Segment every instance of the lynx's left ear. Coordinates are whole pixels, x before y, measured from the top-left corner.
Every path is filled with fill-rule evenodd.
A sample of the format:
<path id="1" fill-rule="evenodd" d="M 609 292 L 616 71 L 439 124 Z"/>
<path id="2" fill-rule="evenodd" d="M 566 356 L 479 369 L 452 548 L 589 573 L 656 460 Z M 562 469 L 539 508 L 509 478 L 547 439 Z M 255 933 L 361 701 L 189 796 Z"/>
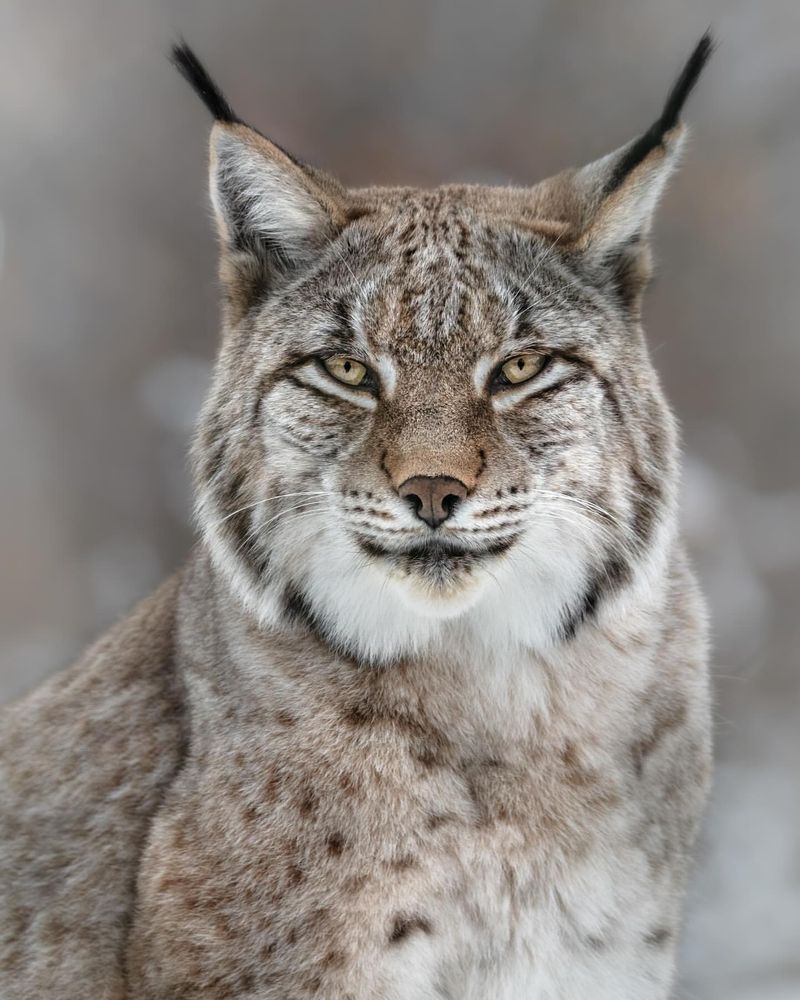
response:
<path id="1" fill-rule="evenodd" d="M 636 308 L 643 288 L 650 275 L 650 257 L 647 240 L 655 208 L 669 177 L 677 165 L 686 130 L 679 120 L 681 111 L 713 49 L 712 37 L 707 32 L 700 40 L 671 90 L 659 119 L 642 135 L 610 154 L 580 169 L 566 171 L 532 188 L 530 207 L 543 232 L 556 237 L 559 247 L 579 253 L 588 265 L 616 285 L 624 301 Z"/>
<path id="2" fill-rule="evenodd" d="M 231 322 L 241 316 L 255 296 L 275 286 L 300 268 L 308 264 L 351 218 L 344 190 L 332 178 L 304 164 L 239 119 L 191 49 L 183 43 L 172 48 L 173 61 L 215 117 L 210 139 L 210 194 L 217 221 L 221 247 L 220 273 L 226 290 Z"/>

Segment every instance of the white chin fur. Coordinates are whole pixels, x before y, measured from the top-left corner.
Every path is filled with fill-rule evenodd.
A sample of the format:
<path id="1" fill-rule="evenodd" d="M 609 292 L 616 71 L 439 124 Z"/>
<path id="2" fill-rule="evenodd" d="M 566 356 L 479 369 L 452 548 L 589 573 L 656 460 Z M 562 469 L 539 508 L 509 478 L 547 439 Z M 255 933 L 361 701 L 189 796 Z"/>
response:
<path id="1" fill-rule="evenodd" d="M 318 517 L 290 522 L 287 531 L 275 531 L 272 562 L 286 567 L 286 576 L 262 593 L 255 592 L 237 570 L 237 558 L 223 545 L 214 546 L 214 532 L 209 533 L 215 560 L 227 573 L 236 589 L 265 625 L 280 623 L 280 593 L 288 580 L 300 587 L 332 640 L 373 663 L 390 662 L 400 656 L 420 654 L 443 642 L 448 648 L 461 639 L 497 651 L 523 648 L 544 651 L 556 641 L 565 606 L 571 605 L 586 586 L 587 551 L 593 540 L 571 526 L 568 532 L 545 519 L 530 526 L 524 539 L 484 570 L 479 566 L 452 587 L 439 589 L 421 576 L 406 575 L 365 557 L 331 513 L 321 512 Z"/>
<path id="2" fill-rule="evenodd" d="M 486 574 L 474 575 L 448 588 L 432 586 L 412 575 L 396 578 L 390 573 L 390 581 L 389 585 L 406 607 L 414 613 L 426 618 L 441 620 L 457 618 L 475 606 L 480 600 L 487 586 L 488 578 Z"/>

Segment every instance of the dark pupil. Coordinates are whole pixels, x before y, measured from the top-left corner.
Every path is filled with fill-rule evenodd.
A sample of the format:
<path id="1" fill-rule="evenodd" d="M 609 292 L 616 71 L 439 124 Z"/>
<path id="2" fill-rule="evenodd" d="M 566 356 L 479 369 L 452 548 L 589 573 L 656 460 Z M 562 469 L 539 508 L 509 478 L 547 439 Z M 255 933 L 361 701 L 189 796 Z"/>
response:
<path id="1" fill-rule="evenodd" d="M 348 374 L 351 368 L 352 367 L 350 362 L 347 360 L 344 364 L 344 371 Z"/>
<path id="2" fill-rule="evenodd" d="M 518 359 L 517 366 L 519 370 L 523 370 L 525 366 L 525 363 L 523 359 Z"/>

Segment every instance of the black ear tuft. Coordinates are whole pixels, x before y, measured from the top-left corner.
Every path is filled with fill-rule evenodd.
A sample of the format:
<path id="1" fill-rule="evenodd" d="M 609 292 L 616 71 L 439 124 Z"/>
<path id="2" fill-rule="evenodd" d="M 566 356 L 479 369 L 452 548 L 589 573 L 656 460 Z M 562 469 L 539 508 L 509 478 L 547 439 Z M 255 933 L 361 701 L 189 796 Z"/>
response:
<path id="1" fill-rule="evenodd" d="M 688 60 L 670 92 L 658 123 L 661 129 L 662 134 L 670 130 L 677 124 L 680 113 L 687 99 L 697 82 L 715 47 L 710 31 L 707 31 L 700 40 Z"/>
<path id="2" fill-rule="evenodd" d="M 627 174 L 635 167 L 654 149 L 662 143 L 665 135 L 677 125 L 682 109 L 715 47 L 709 30 L 700 39 L 670 91 L 659 119 L 641 136 L 632 144 L 616 166 L 606 189 L 607 195 L 620 186 Z"/>
<path id="3" fill-rule="evenodd" d="M 195 54 L 186 42 L 182 40 L 171 48 L 171 60 L 181 74 L 189 83 L 210 111 L 216 120 L 226 123 L 240 123 L 241 121 L 233 111 L 219 88 L 210 76 Z"/>

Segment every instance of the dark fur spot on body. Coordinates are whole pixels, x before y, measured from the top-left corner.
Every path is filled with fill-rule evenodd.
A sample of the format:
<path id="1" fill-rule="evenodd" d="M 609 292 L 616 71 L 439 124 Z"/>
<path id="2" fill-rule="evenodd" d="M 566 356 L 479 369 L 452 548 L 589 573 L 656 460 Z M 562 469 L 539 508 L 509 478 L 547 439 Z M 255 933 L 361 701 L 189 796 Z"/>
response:
<path id="1" fill-rule="evenodd" d="M 319 798 L 315 791 L 311 789 L 306 789 L 301 795 L 298 804 L 298 809 L 302 816 L 308 817 L 314 814 L 318 808 Z"/>
<path id="2" fill-rule="evenodd" d="M 409 870 L 417 867 L 419 863 L 418 859 L 415 855 L 408 853 L 394 857 L 389 863 L 389 866 L 394 869 L 400 871 Z"/>
<path id="3" fill-rule="evenodd" d="M 239 979 L 236 984 L 236 989 L 237 991 L 246 993 L 251 991 L 255 987 L 256 983 L 255 976 L 251 973 L 244 973 Z"/>
<path id="4" fill-rule="evenodd" d="M 301 867 L 298 864 L 294 863 L 289 866 L 287 871 L 287 875 L 289 883 L 294 886 L 298 885 L 305 880 L 305 873 Z"/>
<path id="5" fill-rule="evenodd" d="M 267 803 L 275 801 L 280 792 L 282 784 L 280 774 L 276 771 L 272 771 L 261 785 L 261 791 L 262 799 Z"/>
<path id="6" fill-rule="evenodd" d="M 598 776 L 583 765 L 575 745 L 567 741 L 561 752 L 561 760 L 564 767 L 564 775 L 568 783 L 577 788 L 584 788 L 597 782 Z"/>
<path id="7" fill-rule="evenodd" d="M 259 950 L 259 955 L 262 960 L 266 961 L 272 957 L 277 947 L 277 941 L 273 940 L 269 940 L 263 944 Z"/>
<path id="8" fill-rule="evenodd" d="M 330 949 L 324 956 L 322 960 L 322 967 L 328 969 L 337 969 L 342 967 L 345 962 L 345 955 L 342 951 L 335 949 Z"/>
<path id="9" fill-rule="evenodd" d="M 384 717 L 375 707 L 372 703 L 366 700 L 361 700 L 348 705 L 343 715 L 344 721 L 350 725 L 355 727 L 370 726 L 377 722 L 382 721 Z"/>
<path id="10" fill-rule="evenodd" d="M 432 934 L 432 927 L 429 921 L 425 918 L 421 916 L 397 916 L 394 921 L 389 936 L 389 944 L 396 944 L 405 939 L 411 934 L 416 931 L 427 934 Z"/>
<path id="11" fill-rule="evenodd" d="M 642 777 L 646 760 L 653 753 L 668 734 L 685 724 L 688 716 L 688 705 L 685 697 L 676 695 L 671 702 L 665 702 L 659 703 L 652 722 L 652 729 L 633 744 L 631 750 L 635 771 L 638 777 Z"/>
<path id="12" fill-rule="evenodd" d="M 447 762 L 447 755 L 444 753 L 445 745 L 422 738 L 413 741 L 409 748 L 412 757 L 419 763 L 427 768 L 441 767 Z"/>
<path id="13" fill-rule="evenodd" d="M 434 831 L 445 825 L 453 819 L 451 815 L 444 813 L 431 813 L 426 820 L 426 828 L 431 831 Z"/>
<path id="14" fill-rule="evenodd" d="M 452 762 L 453 748 L 447 736 L 421 714 L 411 712 L 406 706 L 400 705 L 383 704 L 379 700 L 363 697 L 347 705 L 343 714 L 344 721 L 351 726 L 374 729 L 381 726 L 387 726 L 394 730 L 398 737 L 407 742 L 408 752 L 411 757 L 426 768 L 446 766 Z"/>
<path id="15" fill-rule="evenodd" d="M 643 937 L 644 942 L 647 946 L 655 948 L 660 948 L 665 946 L 671 942 L 673 937 L 673 933 L 669 928 L 663 927 L 657 927 Z"/>
<path id="16" fill-rule="evenodd" d="M 246 823 L 251 824 L 256 823 L 259 817 L 259 813 L 256 807 L 252 804 L 246 804 L 242 811 L 242 816 Z"/>
<path id="17" fill-rule="evenodd" d="M 329 835 L 326 841 L 326 846 L 329 853 L 334 856 L 339 856 L 343 853 L 346 843 L 344 835 L 337 831 Z"/>

